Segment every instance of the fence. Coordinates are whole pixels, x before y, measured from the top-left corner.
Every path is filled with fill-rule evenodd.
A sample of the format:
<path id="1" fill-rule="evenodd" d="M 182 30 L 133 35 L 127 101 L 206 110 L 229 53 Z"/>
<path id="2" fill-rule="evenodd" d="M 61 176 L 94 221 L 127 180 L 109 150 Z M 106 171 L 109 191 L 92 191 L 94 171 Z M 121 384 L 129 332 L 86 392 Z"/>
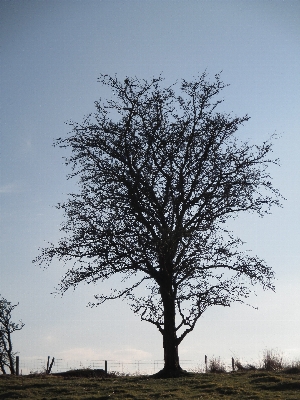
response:
<path id="1" fill-rule="evenodd" d="M 137 360 L 127 361 L 96 359 L 98 360 L 67 360 L 55 358 L 51 369 L 51 373 L 54 373 L 77 369 L 107 369 L 108 372 L 115 372 L 121 374 L 137 374 L 141 375 L 146 374 L 152 374 L 157 372 L 162 369 L 164 364 L 163 360 Z M 52 357 L 36 358 L 23 357 L 19 356 L 19 373 L 25 375 L 32 373 L 38 373 L 47 372 L 49 369 L 49 360 L 53 359 Z M 181 367 L 189 371 L 204 372 L 205 370 L 204 360 L 180 360 Z"/>
<path id="2" fill-rule="evenodd" d="M 69 360 L 52 357 L 35 358 L 31 357 L 23 357 L 17 356 L 15 365 L 16 375 L 26 375 L 32 373 L 57 373 L 71 370 L 90 369 L 102 369 L 106 372 L 115 372 L 120 374 L 141 375 L 147 374 L 148 375 L 153 374 L 162 369 L 164 364 L 163 360 L 140 360 L 124 361 L 99 359 L 93 360 Z M 281 355 L 267 351 L 262 361 L 257 360 L 249 364 L 242 364 L 239 359 L 229 358 L 224 362 L 214 356 L 209 359 L 206 355 L 200 360 L 180 360 L 180 364 L 183 369 L 192 372 L 221 372 L 260 368 L 264 368 L 268 370 L 275 367 L 280 368 L 294 366 L 299 367 L 300 361 L 283 363 Z"/>

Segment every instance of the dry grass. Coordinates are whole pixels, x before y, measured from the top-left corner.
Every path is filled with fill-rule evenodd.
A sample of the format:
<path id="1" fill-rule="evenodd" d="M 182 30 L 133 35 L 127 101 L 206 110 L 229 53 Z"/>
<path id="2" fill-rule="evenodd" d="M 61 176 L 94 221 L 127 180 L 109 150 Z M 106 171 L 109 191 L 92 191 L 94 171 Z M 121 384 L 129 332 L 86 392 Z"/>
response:
<path id="1" fill-rule="evenodd" d="M 91 400 L 126 399 L 146 400 L 155 399 L 167 399 L 188 400 L 193 399 L 210 400 L 214 399 L 249 400 L 272 400 L 276 399 L 287 400 L 299 400 L 300 386 L 300 373 L 258 371 L 252 371 L 229 373 L 213 373 L 191 374 L 182 378 L 159 379 L 144 376 L 134 377 L 81 377 L 78 371 L 76 377 L 70 375 L 62 376 L 47 375 L 43 374 L 32 376 L 0 376 L 0 399 L 6 399 L 25 398 L 34 400 L 75 399 Z"/>
<path id="2" fill-rule="evenodd" d="M 225 399 L 238 400 L 300 400 L 300 360 L 289 364 L 283 362 L 283 357 L 275 350 L 270 351 L 266 350 L 258 366 L 247 364 L 243 365 L 239 360 L 235 362 L 236 372 L 226 372 L 226 367 L 220 358 L 212 358 L 208 363 L 207 373 L 190 373 L 179 378 L 155 379 L 150 376 L 126 376 L 114 373 L 107 376 L 103 370 L 84 369 L 68 371 L 64 373 L 48 375 L 44 372 L 23 376 L 0 375 L 0 400 L 23 398 L 38 400 L 46 399 L 53 400 L 81 399 L 85 400 L 132 399 L 140 400 L 161 399 L 167 399 L 188 400 L 192 399 L 211 400 Z"/>
<path id="3" fill-rule="evenodd" d="M 221 361 L 220 357 L 218 358 L 213 357 L 209 362 L 208 368 L 208 372 L 213 373 L 224 373 L 226 372 L 226 368 L 225 364 Z"/>

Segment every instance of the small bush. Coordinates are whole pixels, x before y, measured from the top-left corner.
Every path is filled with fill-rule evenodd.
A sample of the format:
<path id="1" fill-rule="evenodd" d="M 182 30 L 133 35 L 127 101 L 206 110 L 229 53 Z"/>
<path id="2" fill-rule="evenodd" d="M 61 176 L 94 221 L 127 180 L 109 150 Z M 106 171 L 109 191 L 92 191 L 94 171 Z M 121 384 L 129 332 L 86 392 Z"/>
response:
<path id="1" fill-rule="evenodd" d="M 285 368 L 283 372 L 289 374 L 300 374 L 300 367 L 294 367 L 288 366 L 290 367 Z"/>
<path id="2" fill-rule="evenodd" d="M 290 364 L 286 365 L 284 369 L 284 373 L 293 374 L 300 374 L 300 361 L 294 361 L 296 362 L 292 362 L 292 364 Z"/>
<path id="3" fill-rule="evenodd" d="M 299 368 L 300 370 L 300 361 L 294 361 L 291 366 L 294 368 Z"/>
<path id="4" fill-rule="evenodd" d="M 209 361 L 208 372 L 213 373 L 224 373 L 226 372 L 226 368 L 225 364 L 221 362 L 220 358 L 214 358 Z"/>
<path id="5" fill-rule="evenodd" d="M 235 363 L 235 367 L 237 370 L 238 371 L 252 371 L 257 369 L 256 366 L 252 365 L 253 364 L 242 365 L 242 363 L 238 360 L 236 360 Z"/>
<path id="6" fill-rule="evenodd" d="M 276 351 L 272 350 L 266 350 L 264 353 L 262 362 L 263 364 L 262 368 L 268 371 L 279 371 L 283 369 L 284 368 L 283 359 L 281 355 Z"/>
<path id="7" fill-rule="evenodd" d="M 86 378 L 97 377 L 105 377 L 113 375 L 114 374 L 106 374 L 104 370 L 102 369 L 96 369 L 84 368 L 82 369 L 76 369 L 63 372 L 60 372 L 52 374 L 53 375 L 57 376 L 70 377 Z"/>

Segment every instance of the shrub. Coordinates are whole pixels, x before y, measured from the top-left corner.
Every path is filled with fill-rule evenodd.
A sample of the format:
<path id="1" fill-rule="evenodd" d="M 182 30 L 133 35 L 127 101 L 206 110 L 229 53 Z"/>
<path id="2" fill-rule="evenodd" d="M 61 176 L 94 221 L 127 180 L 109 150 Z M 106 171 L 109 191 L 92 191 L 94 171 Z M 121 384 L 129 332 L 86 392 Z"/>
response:
<path id="1" fill-rule="evenodd" d="M 248 364 L 244 365 L 238 360 L 236 360 L 235 363 L 235 368 L 239 371 L 249 371 L 258 369 L 255 367 L 257 366 L 251 365 L 253 364 Z"/>
<path id="2" fill-rule="evenodd" d="M 263 365 L 262 368 L 268 371 L 279 371 L 283 369 L 284 368 L 283 359 L 281 355 L 276 351 L 272 350 L 266 350 L 263 355 L 263 359 L 262 361 Z"/>
<path id="3" fill-rule="evenodd" d="M 290 364 L 286 365 L 284 369 L 284 373 L 293 374 L 300 374 L 300 361 L 295 361 Z"/>
<path id="4" fill-rule="evenodd" d="M 214 358 L 209 361 L 208 371 L 211 373 L 222 373 L 226 372 L 226 367 L 224 363 L 222 361 L 221 363 L 220 357 L 218 358 Z"/>

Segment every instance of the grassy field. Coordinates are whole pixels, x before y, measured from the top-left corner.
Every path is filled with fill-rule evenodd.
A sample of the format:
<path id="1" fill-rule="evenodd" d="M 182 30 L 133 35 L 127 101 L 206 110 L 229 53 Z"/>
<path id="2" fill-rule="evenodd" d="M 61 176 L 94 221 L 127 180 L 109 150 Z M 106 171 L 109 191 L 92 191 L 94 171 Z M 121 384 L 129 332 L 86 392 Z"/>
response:
<path id="1" fill-rule="evenodd" d="M 135 399 L 139 400 L 156 399 L 234 399 L 241 400 L 245 399 L 252 400 L 267 399 L 300 400 L 300 374 L 298 369 L 297 373 L 257 371 L 253 371 L 216 374 L 212 373 L 192 374 L 186 377 L 170 379 L 155 379 L 143 376 L 129 377 L 116 376 L 107 378 L 95 377 L 85 377 L 42 375 L 15 376 L 5 375 L 0 375 L 0 399 L 86 399 L 102 399 Z"/>

